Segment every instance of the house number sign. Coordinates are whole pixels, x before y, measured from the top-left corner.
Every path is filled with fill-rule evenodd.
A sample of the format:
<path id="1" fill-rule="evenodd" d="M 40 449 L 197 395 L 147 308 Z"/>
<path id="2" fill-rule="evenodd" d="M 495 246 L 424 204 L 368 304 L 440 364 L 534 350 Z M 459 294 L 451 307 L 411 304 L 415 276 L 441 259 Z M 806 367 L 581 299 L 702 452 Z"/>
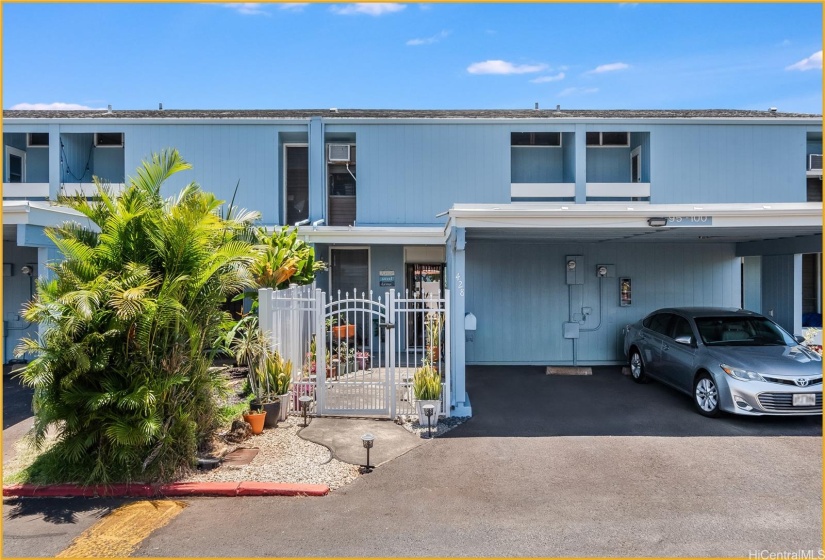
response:
<path id="1" fill-rule="evenodd" d="M 667 227 L 679 227 L 702 226 L 712 226 L 712 216 L 703 216 L 697 215 L 695 216 L 686 216 L 668 217 Z"/>
<path id="2" fill-rule="evenodd" d="M 464 295 L 464 286 L 462 278 L 460 273 L 456 273 L 456 285 L 458 289 L 459 293 L 459 294 L 462 298 Z"/>

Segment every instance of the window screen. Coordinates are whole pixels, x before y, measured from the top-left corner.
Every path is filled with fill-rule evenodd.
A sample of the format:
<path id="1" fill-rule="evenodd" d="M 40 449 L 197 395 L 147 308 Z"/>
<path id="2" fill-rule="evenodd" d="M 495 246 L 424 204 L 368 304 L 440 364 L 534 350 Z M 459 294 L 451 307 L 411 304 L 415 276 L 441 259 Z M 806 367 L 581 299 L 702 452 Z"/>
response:
<path id="1" fill-rule="evenodd" d="M 346 293 L 351 295 L 354 288 L 359 297 L 363 293 L 367 293 L 369 289 L 369 249 L 332 249 L 331 254 L 331 299 L 338 299 L 339 290 L 342 296 Z"/>
<path id="2" fill-rule="evenodd" d="M 561 146 L 561 133 L 557 132 L 513 132 L 511 135 L 511 146 Z"/>

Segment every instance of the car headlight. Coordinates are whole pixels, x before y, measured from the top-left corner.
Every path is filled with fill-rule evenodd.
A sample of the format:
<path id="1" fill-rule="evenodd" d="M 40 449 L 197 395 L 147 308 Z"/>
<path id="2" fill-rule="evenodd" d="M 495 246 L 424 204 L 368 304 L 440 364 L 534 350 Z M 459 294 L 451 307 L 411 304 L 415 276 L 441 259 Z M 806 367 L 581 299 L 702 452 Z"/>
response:
<path id="1" fill-rule="evenodd" d="M 744 381 L 765 381 L 763 377 L 759 373 L 738 368 L 733 367 L 725 364 L 720 364 L 721 369 L 730 376 L 736 379 Z"/>

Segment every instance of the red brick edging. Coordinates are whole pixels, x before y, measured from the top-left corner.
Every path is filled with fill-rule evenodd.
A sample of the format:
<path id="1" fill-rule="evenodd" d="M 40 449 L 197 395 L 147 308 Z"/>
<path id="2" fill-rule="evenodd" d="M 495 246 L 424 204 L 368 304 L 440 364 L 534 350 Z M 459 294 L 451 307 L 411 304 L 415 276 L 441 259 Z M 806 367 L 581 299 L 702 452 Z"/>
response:
<path id="1" fill-rule="evenodd" d="M 160 497 L 213 496 L 233 497 L 238 496 L 326 496 L 330 491 L 328 485 L 314 484 L 268 483 L 260 482 L 181 482 L 161 485 L 139 484 L 119 484 L 86 486 L 71 484 L 44 485 L 24 484 L 8 485 L 3 487 L 3 496 L 34 497 L 141 497 L 145 498 Z"/>

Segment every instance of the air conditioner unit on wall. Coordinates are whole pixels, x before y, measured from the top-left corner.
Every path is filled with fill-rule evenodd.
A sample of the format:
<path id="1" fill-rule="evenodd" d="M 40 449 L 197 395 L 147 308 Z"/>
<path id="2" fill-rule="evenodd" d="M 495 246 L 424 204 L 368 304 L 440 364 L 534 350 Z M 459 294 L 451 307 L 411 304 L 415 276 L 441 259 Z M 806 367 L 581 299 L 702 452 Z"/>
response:
<path id="1" fill-rule="evenodd" d="M 328 147 L 328 162 L 350 162 L 350 145 L 346 144 L 330 144 Z"/>
<path id="2" fill-rule="evenodd" d="M 822 158 L 823 158 L 822 154 L 809 154 L 809 170 L 817 170 L 822 171 Z"/>

